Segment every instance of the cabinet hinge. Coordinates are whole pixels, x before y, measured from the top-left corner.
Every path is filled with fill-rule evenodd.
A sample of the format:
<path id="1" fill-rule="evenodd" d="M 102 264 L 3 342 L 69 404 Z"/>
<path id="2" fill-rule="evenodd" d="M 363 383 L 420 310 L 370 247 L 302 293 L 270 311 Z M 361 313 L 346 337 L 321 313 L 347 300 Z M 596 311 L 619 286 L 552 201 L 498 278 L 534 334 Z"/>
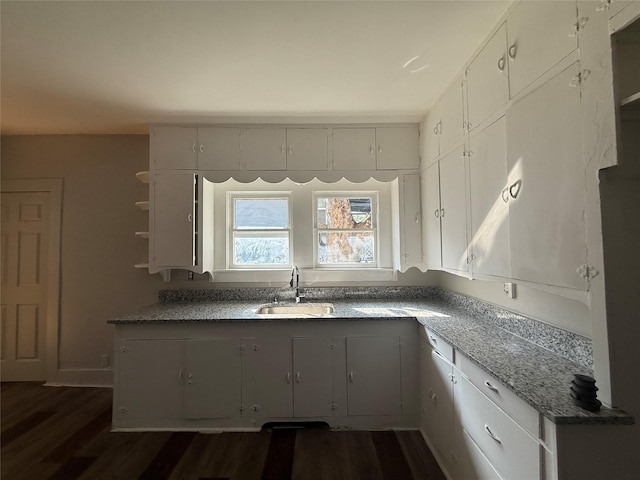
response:
<path id="1" fill-rule="evenodd" d="M 329 347 L 331 350 L 335 350 L 337 347 L 338 346 L 334 343 L 330 343 L 329 346 Z"/>
<path id="2" fill-rule="evenodd" d="M 261 346 L 257 344 L 253 344 L 255 345 L 252 345 L 251 349 L 256 352 L 261 350 Z"/>
<path id="3" fill-rule="evenodd" d="M 590 280 L 594 278 L 599 275 L 599 271 L 593 266 L 587 264 L 583 264 L 576 270 L 579 275 L 584 278 L 588 280 Z"/>
<path id="4" fill-rule="evenodd" d="M 240 345 L 238 345 L 237 348 L 238 351 L 243 352 L 246 350 L 246 345 L 242 344 Z"/>
<path id="5" fill-rule="evenodd" d="M 571 37 L 575 37 L 580 34 L 585 27 L 588 22 L 589 18 L 587 17 L 580 17 L 577 22 L 572 25 L 569 35 Z"/>
<path id="6" fill-rule="evenodd" d="M 337 410 L 338 408 L 338 404 L 336 402 L 332 401 L 328 403 L 330 404 L 329 405 L 331 410 Z"/>
<path id="7" fill-rule="evenodd" d="M 243 412 L 245 410 L 245 406 L 242 404 L 240 404 L 238 409 L 239 409 L 240 412 Z"/>
<path id="8" fill-rule="evenodd" d="M 471 158 L 472 154 L 473 156 L 473 151 L 469 150 L 463 150 L 463 157 L 467 158 Z"/>
<path id="9" fill-rule="evenodd" d="M 600 0 L 599 6 L 596 9 L 597 12 L 607 11 L 610 7 L 613 0 Z"/>
<path id="10" fill-rule="evenodd" d="M 127 353 L 129 352 L 129 348 L 125 346 L 124 346 L 120 348 L 120 352 L 123 353 Z"/>
<path id="11" fill-rule="evenodd" d="M 584 69 L 586 70 L 583 70 L 573 77 L 569 84 L 570 87 L 575 88 L 580 87 L 588 78 L 590 74 L 590 70 Z"/>

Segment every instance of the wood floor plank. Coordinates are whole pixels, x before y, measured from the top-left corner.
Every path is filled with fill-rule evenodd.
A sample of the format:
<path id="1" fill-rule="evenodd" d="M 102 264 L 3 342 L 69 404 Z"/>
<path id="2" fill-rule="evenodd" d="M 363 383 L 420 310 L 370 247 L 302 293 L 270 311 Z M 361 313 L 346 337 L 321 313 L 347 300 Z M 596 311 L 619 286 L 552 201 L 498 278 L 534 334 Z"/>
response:
<path id="1" fill-rule="evenodd" d="M 274 429 L 271 434 L 271 439 L 263 471 L 262 470 L 261 480 L 279 480 L 291 478 L 297 429 L 284 429 Z"/>
<path id="2" fill-rule="evenodd" d="M 195 437 L 169 476 L 169 480 L 196 480 L 200 478 L 208 476 L 206 473 L 206 466 L 209 461 L 210 457 L 217 449 L 216 444 L 220 438 L 221 434 L 204 434 L 200 433 Z"/>
<path id="3" fill-rule="evenodd" d="M 234 474 L 230 477 L 236 480 L 258 480 L 261 478 L 271 442 L 271 433 L 266 431 L 259 432 L 246 432 L 241 434 L 239 453 L 235 463 Z"/>
<path id="4" fill-rule="evenodd" d="M 371 437 L 371 433 L 366 431 L 346 431 L 346 445 L 349 465 L 348 476 L 345 478 L 363 480 L 382 480 L 382 473 L 374 444 Z"/>
<path id="5" fill-rule="evenodd" d="M 95 461 L 95 457 L 73 457 L 68 460 L 47 479 L 50 480 L 76 480 L 80 474 L 86 470 L 90 464 Z"/>
<path id="6" fill-rule="evenodd" d="M 172 434 L 168 441 L 164 444 L 139 478 L 142 480 L 152 480 L 167 479 L 176 465 L 195 437 L 196 433 L 192 432 L 177 432 Z"/>
<path id="7" fill-rule="evenodd" d="M 333 478 L 340 478 L 341 472 L 348 472 L 349 465 L 344 432 L 334 431 L 327 429 L 305 429 L 297 431 L 292 474 L 292 479 L 301 480 L 311 480 Z"/>
<path id="8" fill-rule="evenodd" d="M 427 446 L 420 432 L 415 429 L 410 431 L 397 431 L 396 434 L 413 475 L 414 478 L 422 478 L 430 480 L 447 480 L 439 466 L 435 458 Z"/>
<path id="9" fill-rule="evenodd" d="M 404 456 L 402 448 L 394 431 L 373 431 L 371 435 L 377 454 L 383 478 L 386 480 L 399 480 L 403 479 L 410 480 L 413 478 L 410 468 Z"/>
<path id="10" fill-rule="evenodd" d="M 78 453 L 79 456 L 97 456 L 97 460 L 93 463 L 87 469 L 77 480 L 88 480 L 117 478 L 115 473 L 122 465 L 124 459 L 131 455 L 137 442 L 146 434 L 142 432 L 118 433 L 110 431 L 109 427 L 101 432 L 83 448 Z M 138 471 L 142 471 L 146 465 L 142 465 Z"/>
<path id="11" fill-rule="evenodd" d="M 239 452 L 242 433 L 238 432 L 225 432 L 218 435 L 213 449 L 209 454 L 206 463 L 203 468 L 203 476 L 217 478 L 231 478 L 236 467 L 239 456 Z"/>
<path id="12" fill-rule="evenodd" d="M 10 443 L 24 434 L 38 426 L 45 420 L 56 413 L 52 411 L 39 411 L 30 415 L 6 430 L 0 435 L 0 442 L 3 447 L 7 447 Z"/>

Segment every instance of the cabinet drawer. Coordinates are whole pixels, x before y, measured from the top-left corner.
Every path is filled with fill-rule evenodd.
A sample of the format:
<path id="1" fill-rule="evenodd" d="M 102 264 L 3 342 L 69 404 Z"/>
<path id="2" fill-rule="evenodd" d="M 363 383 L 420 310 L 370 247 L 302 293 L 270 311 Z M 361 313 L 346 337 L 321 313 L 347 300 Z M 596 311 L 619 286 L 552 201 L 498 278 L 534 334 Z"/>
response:
<path id="1" fill-rule="evenodd" d="M 460 369 L 478 389 L 510 415 L 533 436 L 537 438 L 539 435 L 539 413 L 531 406 L 521 399 L 493 376 L 488 373 L 475 363 L 464 355 L 460 355 L 458 360 Z"/>
<path id="2" fill-rule="evenodd" d="M 466 431 L 462 431 L 461 436 L 463 447 L 464 460 L 460 462 L 459 473 L 459 478 L 471 480 L 471 479 L 484 480 L 503 480 L 502 478 Z"/>
<path id="3" fill-rule="evenodd" d="M 439 336 L 425 326 L 424 328 L 427 339 L 431 346 L 439 352 L 445 358 L 452 363 L 454 363 L 454 349 L 452 345 L 445 341 Z"/>
<path id="4" fill-rule="evenodd" d="M 466 379 L 462 377 L 459 383 L 462 403 L 461 420 L 462 426 L 502 477 L 515 480 L 540 479 L 540 444 Z"/>

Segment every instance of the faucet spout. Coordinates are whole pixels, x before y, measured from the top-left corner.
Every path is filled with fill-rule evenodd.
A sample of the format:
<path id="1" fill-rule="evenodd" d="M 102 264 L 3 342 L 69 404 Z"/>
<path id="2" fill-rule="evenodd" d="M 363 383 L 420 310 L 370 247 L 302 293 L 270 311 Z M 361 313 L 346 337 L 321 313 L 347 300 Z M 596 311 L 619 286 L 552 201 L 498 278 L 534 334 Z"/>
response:
<path id="1" fill-rule="evenodd" d="M 298 266 L 294 266 L 292 270 L 291 275 L 290 286 L 295 289 L 295 299 L 296 303 L 300 303 L 301 299 L 303 297 L 300 293 L 299 283 L 299 279 L 300 275 Z"/>

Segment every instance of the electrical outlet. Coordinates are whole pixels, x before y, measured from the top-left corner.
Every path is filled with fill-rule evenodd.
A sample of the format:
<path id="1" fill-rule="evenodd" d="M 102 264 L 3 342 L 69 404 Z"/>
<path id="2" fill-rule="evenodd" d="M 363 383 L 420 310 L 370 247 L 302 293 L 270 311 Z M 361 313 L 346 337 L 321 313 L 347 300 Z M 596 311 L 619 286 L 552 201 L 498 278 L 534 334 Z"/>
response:
<path id="1" fill-rule="evenodd" d="M 100 361 L 100 366 L 103 367 L 108 367 L 109 365 L 109 355 L 102 355 Z"/>
<path id="2" fill-rule="evenodd" d="M 513 283 L 509 282 L 505 282 L 504 285 L 504 292 L 508 297 L 512 299 L 516 297 L 516 285 Z"/>

